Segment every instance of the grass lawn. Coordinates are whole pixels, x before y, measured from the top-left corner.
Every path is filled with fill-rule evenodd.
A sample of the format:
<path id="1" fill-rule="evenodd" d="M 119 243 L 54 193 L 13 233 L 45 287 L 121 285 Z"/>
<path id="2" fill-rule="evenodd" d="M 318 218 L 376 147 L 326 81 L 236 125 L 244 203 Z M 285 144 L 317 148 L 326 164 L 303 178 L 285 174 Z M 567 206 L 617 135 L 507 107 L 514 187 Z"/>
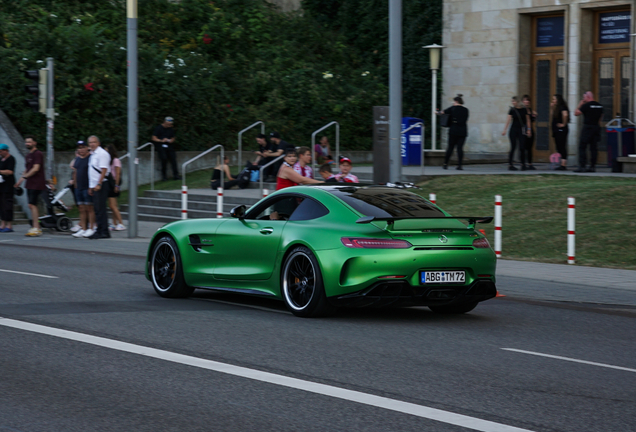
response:
<path id="1" fill-rule="evenodd" d="M 551 263 L 567 264 L 567 199 L 569 195 L 576 199 L 576 263 L 580 265 L 629 269 L 636 270 L 636 179 L 628 178 L 548 175 L 469 175 L 434 177 L 419 184 L 421 191 L 415 190 L 428 199 L 428 193 L 436 193 L 438 205 L 452 214 L 466 216 L 494 216 L 494 195 L 502 194 L 502 258 Z M 187 173 L 188 189 L 209 188 L 212 169 Z M 155 183 L 155 190 L 179 190 L 183 182 L 179 179 Z M 477 227 L 484 229 L 492 245 L 494 241 L 494 224 L 484 224 Z M 119 199 L 120 204 L 128 202 L 128 191 L 123 191 Z M 145 184 L 139 188 L 139 197 L 151 187 Z M 77 210 L 73 209 L 68 216 L 77 217 Z"/>
<path id="2" fill-rule="evenodd" d="M 576 199 L 576 261 L 578 265 L 619 268 L 636 270 L 636 179 L 604 177 L 549 175 L 482 175 L 478 176 L 453 176 L 435 177 L 418 185 L 423 189 L 419 192 L 427 199 L 429 193 L 436 193 L 438 205 L 452 214 L 467 216 L 494 216 L 494 198 L 496 194 L 502 195 L 502 258 L 551 263 L 567 264 L 567 199 L 569 195 Z M 484 228 L 492 245 L 494 241 L 494 224 L 484 224 L 477 227 Z"/>

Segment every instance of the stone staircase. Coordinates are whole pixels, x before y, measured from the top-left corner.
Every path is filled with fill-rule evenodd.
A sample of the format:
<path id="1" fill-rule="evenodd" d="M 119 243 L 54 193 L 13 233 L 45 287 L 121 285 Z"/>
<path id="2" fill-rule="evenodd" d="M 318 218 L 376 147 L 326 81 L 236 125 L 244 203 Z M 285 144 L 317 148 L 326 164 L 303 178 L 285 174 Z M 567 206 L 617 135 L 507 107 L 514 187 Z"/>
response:
<path id="1" fill-rule="evenodd" d="M 182 219 L 182 192 L 178 190 L 155 190 L 144 192 L 144 196 L 138 198 L 137 216 L 138 220 L 160 222 L 167 222 Z M 190 189 L 188 193 L 188 219 L 197 218 L 214 218 L 217 214 L 217 191 L 210 189 Z M 224 191 L 223 212 L 224 216 L 228 216 L 231 209 L 239 205 L 251 206 L 262 198 L 262 193 L 258 188 L 258 182 L 255 187 L 239 190 L 232 189 Z M 129 205 L 120 203 L 120 211 L 124 219 L 128 219 Z M 268 184 L 263 187 L 266 187 L 272 192 L 275 188 L 275 184 Z"/>

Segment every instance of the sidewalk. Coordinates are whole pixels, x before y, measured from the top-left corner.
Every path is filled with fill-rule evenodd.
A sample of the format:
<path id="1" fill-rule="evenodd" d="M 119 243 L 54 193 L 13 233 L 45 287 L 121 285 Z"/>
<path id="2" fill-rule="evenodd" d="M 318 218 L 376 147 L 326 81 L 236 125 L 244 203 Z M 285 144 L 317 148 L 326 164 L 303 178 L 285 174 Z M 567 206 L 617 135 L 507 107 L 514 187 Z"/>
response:
<path id="1" fill-rule="evenodd" d="M 636 306 L 636 271 L 629 270 L 598 268 L 573 265 L 550 264 L 500 259 L 497 267 L 498 288 L 501 293 L 512 298 L 521 298 L 534 300 Z M 81 251 L 91 253 L 108 253 L 145 258 L 150 237 L 164 224 L 159 222 L 138 221 L 138 238 L 130 239 L 127 231 L 111 231 L 111 239 L 94 240 L 73 238 L 70 233 L 62 233 L 46 230 L 42 237 L 25 237 L 29 225 L 16 225 L 14 233 L 0 233 L 0 255 L 4 245 L 18 245 L 22 247 L 40 247 L 54 249 Z M 550 282 L 550 288 L 546 287 L 546 282 Z"/>

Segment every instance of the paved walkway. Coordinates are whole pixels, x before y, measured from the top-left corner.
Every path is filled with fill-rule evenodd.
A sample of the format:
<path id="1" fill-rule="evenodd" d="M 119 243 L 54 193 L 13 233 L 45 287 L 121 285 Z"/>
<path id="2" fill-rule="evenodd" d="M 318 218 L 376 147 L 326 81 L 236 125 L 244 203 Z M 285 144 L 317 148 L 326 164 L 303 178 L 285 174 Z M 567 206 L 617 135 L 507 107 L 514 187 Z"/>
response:
<path id="1" fill-rule="evenodd" d="M 497 268 L 498 286 L 501 293 L 512 298 L 520 298 L 543 301 L 556 301 L 613 305 L 636 306 L 636 271 L 599 268 L 570 265 L 549 264 L 499 259 Z M 14 233 L 0 233 L 0 257 L 9 250 L 4 245 L 18 245 L 22 247 L 43 247 L 51 249 L 75 250 L 89 253 L 94 252 L 111 253 L 142 258 L 146 256 L 149 239 L 164 223 L 139 221 L 138 226 L 138 237 L 130 239 L 127 231 L 111 232 L 112 238 L 101 240 L 75 239 L 68 233 L 59 233 L 47 230 L 43 236 L 34 238 L 26 237 L 27 225 L 17 225 Z M 548 287 L 545 282 L 550 282 Z"/>

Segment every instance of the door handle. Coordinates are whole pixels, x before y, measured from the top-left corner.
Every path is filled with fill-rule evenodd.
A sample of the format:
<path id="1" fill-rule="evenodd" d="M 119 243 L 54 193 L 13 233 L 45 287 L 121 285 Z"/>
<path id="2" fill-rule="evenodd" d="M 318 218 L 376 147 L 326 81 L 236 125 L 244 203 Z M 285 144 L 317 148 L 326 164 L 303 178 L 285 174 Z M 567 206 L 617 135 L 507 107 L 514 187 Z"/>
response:
<path id="1" fill-rule="evenodd" d="M 273 228 L 264 228 L 260 230 L 261 235 L 262 234 L 270 234 L 274 232 Z"/>

